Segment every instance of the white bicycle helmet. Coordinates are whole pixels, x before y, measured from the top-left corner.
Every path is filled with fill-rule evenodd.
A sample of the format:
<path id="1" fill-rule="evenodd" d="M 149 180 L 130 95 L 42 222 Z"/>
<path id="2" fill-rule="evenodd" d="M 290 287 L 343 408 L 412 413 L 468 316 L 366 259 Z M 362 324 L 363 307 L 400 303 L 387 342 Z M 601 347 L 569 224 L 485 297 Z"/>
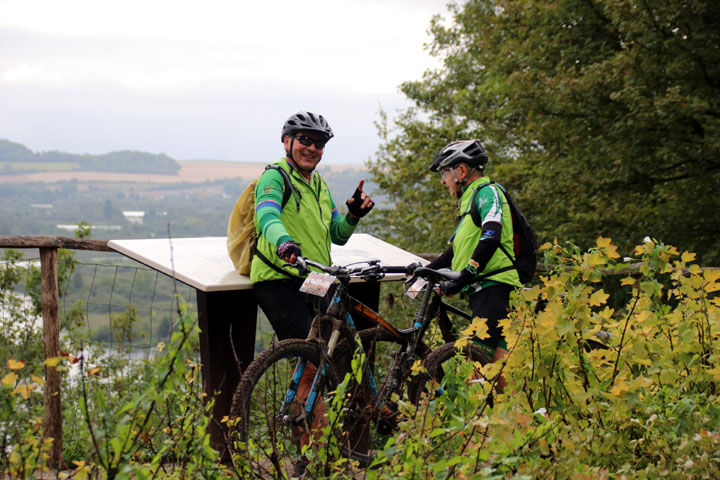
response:
<path id="1" fill-rule="evenodd" d="M 487 162 L 488 158 L 486 151 L 480 142 L 476 140 L 465 140 L 451 143 L 447 145 L 438 153 L 430 167 L 430 171 L 437 172 L 445 168 L 454 166 L 460 163 L 465 163 L 471 167 L 482 170 Z"/>

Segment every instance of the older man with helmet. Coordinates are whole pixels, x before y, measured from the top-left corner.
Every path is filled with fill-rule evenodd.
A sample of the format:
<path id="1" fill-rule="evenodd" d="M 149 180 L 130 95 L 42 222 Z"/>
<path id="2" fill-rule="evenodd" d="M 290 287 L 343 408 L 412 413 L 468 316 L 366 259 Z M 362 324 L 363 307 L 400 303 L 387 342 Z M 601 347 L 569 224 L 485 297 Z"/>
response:
<path id="1" fill-rule="evenodd" d="M 327 185 L 316 169 L 321 160 L 327 143 L 335 135 L 324 116 L 301 110 L 287 119 L 282 128 L 281 137 L 286 157 L 276 164 L 288 174 L 294 188 L 293 199 L 283 207 L 284 182 L 281 173 L 274 169 L 267 169 L 258 180 L 255 199 L 255 220 L 258 233 L 257 249 L 252 261 L 250 277 L 253 283 L 258 304 L 266 315 L 279 339 L 306 338 L 316 310 L 324 307 L 317 304 L 317 298 L 298 291 L 304 279 L 297 275 L 297 271 L 284 266 L 287 262 L 292 263 L 298 255 L 325 264 L 331 264 L 330 251 L 331 243 L 342 245 L 346 243 L 361 218 L 373 208 L 373 202 L 362 190 L 365 181 L 361 180 L 353 196 L 346 202 L 348 213 L 342 216 L 336 208 Z"/>
<path id="2" fill-rule="evenodd" d="M 499 320 L 507 316 L 510 294 L 514 289 L 522 286 L 517 270 L 513 268 L 513 258 L 508 257 L 514 253 L 513 228 L 510 207 L 501 188 L 490 182 L 490 178 L 483 173 L 488 157 L 483 145 L 475 139 L 449 143 L 438 154 L 430 167 L 431 172 L 440 172 L 442 183 L 457 202 L 461 219 L 449 241 L 450 247 L 428 266 L 432 268 L 450 268 L 461 273 L 459 280 L 442 282 L 438 291 L 444 295 L 454 295 L 460 292 L 468 298 L 473 317 L 487 318 L 488 332 L 491 337 L 483 342 L 494 351 L 493 362 L 507 355 L 507 346 L 499 326 Z M 479 227 L 471 216 L 474 202 L 482 220 Z M 504 388 L 504 381 L 500 379 L 500 388 Z"/>

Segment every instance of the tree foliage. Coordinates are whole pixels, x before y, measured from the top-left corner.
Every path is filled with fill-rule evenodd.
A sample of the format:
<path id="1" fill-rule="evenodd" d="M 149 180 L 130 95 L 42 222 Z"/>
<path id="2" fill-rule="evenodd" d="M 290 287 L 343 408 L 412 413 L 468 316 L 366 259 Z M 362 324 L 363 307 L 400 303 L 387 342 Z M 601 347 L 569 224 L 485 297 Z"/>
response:
<path id="1" fill-rule="evenodd" d="M 391 122 L 382 116 L 379 129 L 384 141 L 370 167 L 380 185 L 397 203 L 397 210 L 379 215 L 378 229 L 385 223 L 396 230 L 382 232 L 405 247 L 418 250 L 437 249 L 452 230 L 451 205 L 437 179 L 428 179 L 427 167 L 443 144 L 462 138 L 480 138 L 490 153 L 490 175 L 512 190 L 516 199 L 544 239 L 560 238 L 589 248 L 597 235 L 612 236 L 626 249 L 648 235 L 697 251 L 702 261 L 710 263 L 720 259 L 720 226 L 714 213 L 720 206 L 716 192 L 720 184 L 720 12 L 716 3 L 703 0 L 671 0 L 664 2 L 643 2 L 635 0 L 584 0 L 496 2 L 487 0 L 472 0 L 460 5 L 450 5 L 451 20 L 433 19 L 431 53 L 443 61 L 442 69 L 426 72 L 422 80 L 403 83 L 401 90 L 415 104 Z"/>

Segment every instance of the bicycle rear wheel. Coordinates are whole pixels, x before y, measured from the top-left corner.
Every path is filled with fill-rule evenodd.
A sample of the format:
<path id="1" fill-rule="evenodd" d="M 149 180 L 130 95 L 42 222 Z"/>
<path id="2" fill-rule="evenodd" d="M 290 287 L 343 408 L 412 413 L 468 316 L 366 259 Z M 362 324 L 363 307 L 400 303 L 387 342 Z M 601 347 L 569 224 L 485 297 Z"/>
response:
<path id="1" fill-rule="evenodd" d="M 344 342 L 337 347 L 335 359 L 329 364 L 314 412 L 315 421 L 304 419 L 305 397 L 298 395 L 283 407 L 296 367 L 304 362 L 315 370 L 321 365 L 322 349 L 318 343 L 297 339 L 291 339 L 276 343 L 263 352 L 248 366 L 234 394 L 230 415 L 229 436 L 229 445 L 231 452 L 244 456 L 249 460 L 258 478 L 283 478 L 292 476 L 301 458 L 301 445 L 308 441 L 311 435 L 319 435 L 318 427 L 327 425 L 327 419 L 324 415 L 324 409 L 329 407 L 336 388 L 348 368 L 348 348 Z M 339 425 L 332 429 L 338 437 L 342 435 Z M 353 456 L 345 449 L 346 456 Z"/>
<path id="2" fill-rule="evenodd" d="M 407 345 L 407 338 L 395 336 L 383 327 L 358 331 L 366 355 L 365 367 L 371 369 L 375 392 L 374 392 L 367 375 L 363 374 L 362 382 L 357 383 L 355 377 L 348 387 L 349 402 L 345 406 L 343 418 L 344 429 L 348 434 L 348 444 L 353 452 L 353 458 L 358 460 L 362 466 L 370 465 L 375 457 L 375 452 L 383 448 L 389 436 L 393 434 L 399 418 L 396 406 L 391 397 L 394 392 L 402 399 L 409 380 L 409 368 L 413 361 L 420 360 L 429 349 L 422 343 L 418 345 L 413 358 L 409 360 L 410 365 L 403 363 L 400 358 Z"/>
<path id="3" fill-rule="evenodd" d="M 461 349 L 456 347 L 454 343 L 447 343 L 432 351 L 427 357 L 424 362 L 426 371 L 416 376 L 412 379 L 408 388 L 408 397 L 414 403 L 419 403 L 424 393 L 427 394 L 430 398 L 443 391 L 443 379 L 451 361 L 459 355 L 466 357 L 467 361 L 478 362 L 484 365 L 490 363 L 490 359 L 486 353 L 481 347 L 471 344 Z M 434 380 L 434 386 L 430 388 L 427 384 Z M 479 382 L 485 380 L 478 375 Z"/>

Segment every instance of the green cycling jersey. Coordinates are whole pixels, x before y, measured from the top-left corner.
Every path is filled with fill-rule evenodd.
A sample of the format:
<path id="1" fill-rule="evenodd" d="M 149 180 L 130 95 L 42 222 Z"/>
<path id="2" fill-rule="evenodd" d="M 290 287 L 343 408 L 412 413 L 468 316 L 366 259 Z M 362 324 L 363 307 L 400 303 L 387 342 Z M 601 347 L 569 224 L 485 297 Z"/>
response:
<path id="1" fill-rule="evenodd" d="M 482 228 L 475 225 L 470 215 L 472 197 L 475 197 L 478 210 L 482 219 L 482 223 L 495 222 L 502 226 L 501 237 L 500 241 L 509 253 L 514 251 L 513 229 L 510 208 L 501 189 L 493 184 L 479 188 L 490 182 L 490 178 L 486 176 L 474 181 L 464 188 L 460 203 L 461 220 L 451 239 L 453 251 L 452 263 L 451 268 L 456 271 L 461 271 L 467 267 L 472 255 L 482 238 Z M 499 283 L 522 287 L 516 269 L 511 269 L 489 276 L 471 286 L 472 291 L 490 284 Z M 512 261 L 498 247 L 485 266 L 477 271 L 478 277 L 513 265 Z"/>

